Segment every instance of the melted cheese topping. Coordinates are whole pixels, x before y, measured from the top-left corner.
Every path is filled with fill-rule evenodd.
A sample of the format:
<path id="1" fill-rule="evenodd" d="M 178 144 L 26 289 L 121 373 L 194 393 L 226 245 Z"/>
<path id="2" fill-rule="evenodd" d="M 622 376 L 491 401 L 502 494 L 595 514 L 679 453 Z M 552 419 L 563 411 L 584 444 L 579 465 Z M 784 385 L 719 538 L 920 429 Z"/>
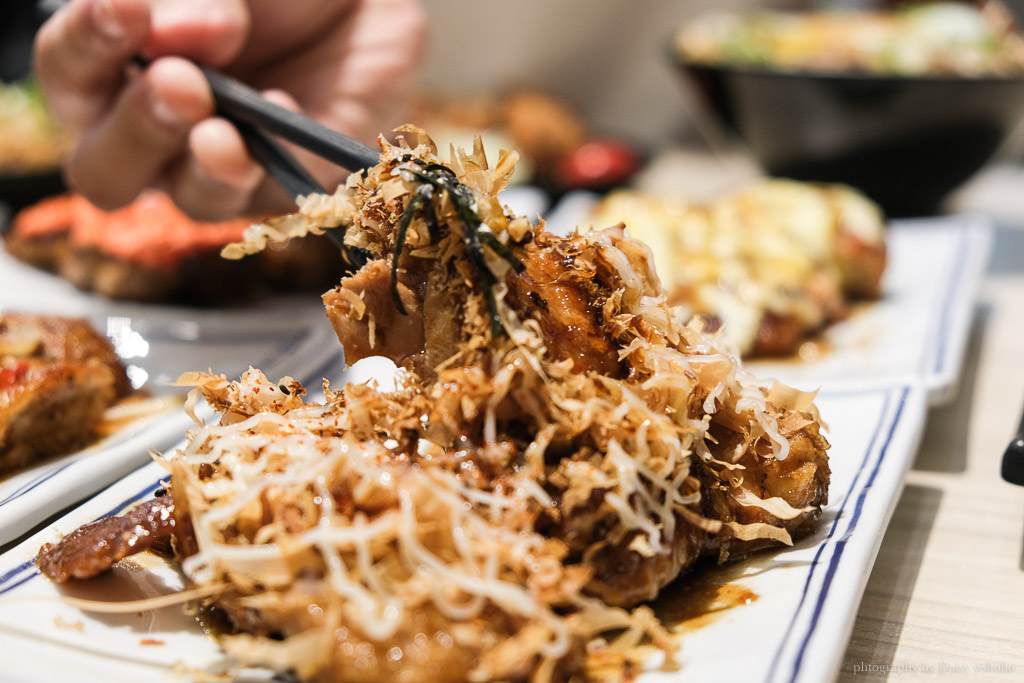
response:
<path id="1" fill-rule="evenodd" d="M 677 303 L 686 304 L 692 313 L 716 315 L 722 322 L 725 336 L 744 353 L 750 352 L 766 313 L 795 317 L 810 330 L 825 323 L 827 316 L 818 298 L 821 294 L 810 289 L 810 282 L 827 278 L 836 293 L 843 291 L 842 273 L 837 261 L 836 242 L 843 230 L 868 244 L 882 244 L 884 223 L 879 209 L 859 193 L 841 186 L 820 187 L 783 180 L 767 180 L 742 190 L 709 205 L 695 205 L 680 199 L 653 196 L 625 190 L 612 193 L 599 204 L 591 219 L 598 227 L 623 221 L 631 234 L 650 245 L 657 268 Z"/>

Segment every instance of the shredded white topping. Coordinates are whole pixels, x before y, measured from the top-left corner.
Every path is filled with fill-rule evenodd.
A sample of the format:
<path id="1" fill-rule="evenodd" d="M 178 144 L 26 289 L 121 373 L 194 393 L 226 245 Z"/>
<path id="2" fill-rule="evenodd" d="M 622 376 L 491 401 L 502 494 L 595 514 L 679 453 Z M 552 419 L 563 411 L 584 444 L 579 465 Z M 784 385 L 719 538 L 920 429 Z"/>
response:
<path id="1" fill-rule="evenodd" d="M 503 156 L 494 170 L 476 148 L 472 154 L 454 153 L 449 166 L 474 198 L 457 210 L 446 191 L 434 187 L 434 227 L 418 217 L 409 222 L 400 276 L 421 278 L 406 319 L 423 316 L 425 355 L 442 346 L 432 363 L 394 351 L 391 360 L 406 367 L 388 385 L 350 384 L 311 404 L 290 377 L 276 384 L 252 368 L 238 382 L 199 372 L 180 381 L 195 388 L 188 400 L 191 412 L 203 396 L 220 416 L 192 428 L 186 448 L 167 457 L 176 509 L 191 522 L 194 542 L 181 566 L 194 583 L 232 587 L 217 602 L 248 635 L 233 640 L 228 650 L 250 662 L 269 662 L 307 674 L 364 665 L 366 678 L 405 671 L 400 662 L 419 658 L 475 681 L 554 675 L 586 642 L 612 629 L 626 629 L 611 646 L 624 647 L 647 635 L 668 652 L 673 649 L 648 610 L 620 608 L 649 598 L 702 551 L 750 541 L 790 542 L 789 529 L 817 511 L 817 504 L 793 506 L 760 483 L 789 458 L 825 463 L 812 396 L 757 382 L 742 369 L 731 344 L 688 323 L 689 311 L 670 306 L 652 265 L 651 250 L 618 228 L 550 240 L 539 226 L 517 251 L 541 264 L 546 258 L 593 289 L 585 316 L 600 308 L 602 328 L 587 333 L 610 346 L 593 367 L 574 357 L 558 357 L 547 304 L 531 311 L 515 301 L 513 266 L 491 254 L 484 265 L 469 260 L 463 214 L 478 211 L 485 238 L 508 243 L 513 217 L 496 201 L 515 156 Z M 309 232 L 329 217 L 347 216 L 346 242 L 383 261 L 392 258 L 397 225 L 420 176 L 440 163 L 431 144 L 383 146 L 382 164 L 328 198 L 307 198 L 300 213 L 253 234 L 240 249 L 259 248 L 275 235 Z M 361 333 L 375 353 L 397 348 L 390 329 L 374 321 L 390 312 L 391 293 L 365 272 L 339 287 L 333 322 L 348 353 Z M 497 336 L 475 279 L 484 266 L 495 281 L 494 300 L 507 335 Z M 271 635 L 296 643 L 291 649 L 267 640 Z M 626 552 L 641 570 L 622 569 Z M 793 455 L 792 435 L 805 439 Z"/>

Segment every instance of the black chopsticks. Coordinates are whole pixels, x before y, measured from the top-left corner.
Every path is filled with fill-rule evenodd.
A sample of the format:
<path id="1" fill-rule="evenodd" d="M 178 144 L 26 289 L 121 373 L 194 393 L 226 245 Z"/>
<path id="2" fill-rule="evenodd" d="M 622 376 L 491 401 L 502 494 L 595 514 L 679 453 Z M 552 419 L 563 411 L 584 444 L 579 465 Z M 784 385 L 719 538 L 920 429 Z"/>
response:
<path id="1" fill-rule="evenodd" d="M 276 105 L 245 84 L 214 70 L 198 65 L 211 89 L 218 114 L 233 123 L 239 131 L 250 153 L 266 170 L 271 177 L 293 198 L 314 193 L 326 193 L 325 188 L 279 143 L 269 135 L 275 135 L 346 169 L 354 172 L 378 164 L 379 157 L 376 150 L 325 126 L 303 115 Z M 345 246 L 343 230 L 327 230 L 326 234 L 349 259 L 351 249 Z M 50 15 L 66 3 L 59 0 L 51 0 L 48 4 L 39 6 Z M 143 68 L 148 65 L 147 60 L 137 57 L 133 62 Z"/>
<path id="2" fill-rule="evenodd" d="M 219 72 L 199 66 L 211 89 L 218 113 L 235 125 L 254 159 L 262 165 L 275 182 L 293 198 L 314 193 L 327 193 L 324 187 L 281 145 L 266 133 L 273 133 L 350 171 L 357 171 L 378 163 L 378 155 L 375 150 L 319 123 L 305 116 L 274 104 L 249 87 Z M 346 255 L 350 249 L 344 244 L 344 231 L 327 229 L 326 234 Z"/>
<path id="3" fill-rule="evenodd" d="M 375 165 L 378 161 L 378 153 L 372 148 L 327 127 L 303 115 L 278 106 L 241 82 L 211 69 L 199 66 L 211 89 L 218 113 L 235 125 L 254 159 L 263 166 L 271 177 L 293 198 L 314 193 L 327 193 L 326 189 L 281 145 L 267 133 L 274 134 L 350 171 L 356 171 Z M 347 254 L 343 230 L 327 230 L 326 235 Z"/>
<path id="4" fill-rule="evenodd" d="M 1023 415 L 1015 437 L 1009 444 L 1004 452 L 1001 467 L 1001 476 L 1005 481 L 1018 485 L 1024 485 L 1024 417 Z"/>
<path id="5" fill-rule="evenodd" d="M 281 137 L 317 155 L 350 171 L 356 171 L 378 164 L 378 152 L 372 148 L 327 127 L 303 115 L 276 105 L 262 97 L 259 93 L 234 79 L 205 67 L 200 67 L 213 93 L 218 112 L 226 118 Z"/>
<path id="6" fill-rule="evenodd" d="M 251 125 L 236 120 L 232 122 L 242 137 L 250 154 L 289 195 L 295 198 L 313 193 L 326 193 L 326 189 L 277 142 Z"/>
<path id="7" fill-rule="evenodd" d="M 283 189 L 293 198 L 314 193 L 327 193 L 326 189 L 282 146 L 264 131 L 277 135 L 341 167 L 354 172 L 378 164 L 378 151 L 327 127 L 301 114 L 272 103 L 250 87 L 230 77 L 209 68 L 197 65 L 210 86 L 218 114 L 235 125 L 253 157 Z M 330 230 L 325 233 L 340 247 L 345 248 L 341 231 Z M 146 68 L 148 60 L 138 57 L 133 60 L 136 65 Z"/>

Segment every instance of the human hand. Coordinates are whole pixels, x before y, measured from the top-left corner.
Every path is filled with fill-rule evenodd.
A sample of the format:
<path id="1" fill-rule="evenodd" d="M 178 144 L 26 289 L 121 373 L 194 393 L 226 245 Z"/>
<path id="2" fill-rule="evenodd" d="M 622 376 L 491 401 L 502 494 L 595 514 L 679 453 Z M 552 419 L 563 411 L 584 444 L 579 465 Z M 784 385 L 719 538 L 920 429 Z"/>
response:
<path id="1" fill-rule="evenodd" d="M 264 92 L 268 99 L 306 114 L 343 133 L 369 143 L 399 122 L 425 46 L 425 16 L 417 0 L 73 0 L 45 23 L 36 40 L 35 71 L 55 118 L 78 139 L 66 167 L 69 184 L 101 208 L 114 208 L 130 202 L 142 189 L 155 186 L 166 190 L 183 209 L 197 218 L 222 218 L 285 200 L 267 181 L 261 168 L 248 156 L 239 133 L 225 120 L 215 117 L 212 95 L 195 62 L 217 68 Z M 334 187 L 346 172 L 301 151 L 295 154 L 327 187 Z M 137 54 L 151 61 L 144 70 L 129 66 Z"/>

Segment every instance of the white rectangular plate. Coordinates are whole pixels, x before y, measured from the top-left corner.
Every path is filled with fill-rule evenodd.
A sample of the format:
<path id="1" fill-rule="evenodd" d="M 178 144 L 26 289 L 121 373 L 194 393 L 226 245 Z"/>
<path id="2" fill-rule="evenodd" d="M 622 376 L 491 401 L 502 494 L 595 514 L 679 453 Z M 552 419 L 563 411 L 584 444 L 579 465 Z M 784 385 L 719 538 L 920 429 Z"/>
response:
<path id="1" fill-rule="evenodd" d="M 641 683 L 661 683 L 686 680 L 695 683 L 732 680 L 811 683 L 831 679 L 836 673 L 866 580 L 920 436 L 928 395 L 920 385 L 850 390 L 824 390 L 817 400 L 832 443 L 830 499 L 816 533 L 789 549 L 764 554 L 726 568 L 730 581 L 758 599 L 730 609 L 702 628 L 682 632 L 680 670 L 647 672 L 640 677 Z M 0 556 L 0 651 L 4 652 L 4 676 L 23 681 L 77 680 L 103 682 L 118 680 L 174 681 L 176 664 L 217 672 L 225 670 L 223 656 L 214 642 L 177 607 L 118 616 L 87 614 L 58 601 L 61 594 L 98 599 L 126 600 L 167 593 L 181 587 L 180 577 L 162 562 L 145 555 L 100 579 L 59 588 L 38 574 L 33 562 L 41 543 L 51 542 L 80 525 L 150 496 L 165 473 L 152 463 L 126 477 L 52 525 Z M 668 587 L 654 607 L 666 609 L 681 584 Z"/>
<path id="2" fill-rule="evenodd" d="M 882 284 L 882 296 L 878 301 L 860 305 L 848 319 L 828 327 L 823 334 L 824 354 L 810 362 L 755 360 L 745 364 L 754 374 L 764 377 L 773 376 L 803 389 L 817 386 L 848 387 L 920 382 L 928 389 L 930 404 L 939 405 L 955 398 L 965 349 L 974 317 L 977 293 L 987 266 L 992 239 L 992 227 L 986 218 L 968 215 L 893 221 L 886 232 L 888 261 Z"/>
<path id="3" fill-rule="evenodd" d="M 859 306 L 848 319 L 827 328 L 821 337 L 823 351 L 815 360 L 752 360 L 744 363 L 756 376 L 776 378 L 800 388 L 832 387 L 848 389 L 882 385 L 920 383 L 927 387 L 932 405 L 947 402 L 955 396 L 963 356 L 973 319 L 977 292 L 987 266 L 993 233 L 989 221 L 981 216 L 959 215 L 953 216 L 892 221 L 886 232 L 888 259 L 880 300 Z M 589 214 L 598 197 L 587 192 L 567 195 L 547 217 L 550 230 L 563 235 L 576 226 L 590 227 Z"/>

